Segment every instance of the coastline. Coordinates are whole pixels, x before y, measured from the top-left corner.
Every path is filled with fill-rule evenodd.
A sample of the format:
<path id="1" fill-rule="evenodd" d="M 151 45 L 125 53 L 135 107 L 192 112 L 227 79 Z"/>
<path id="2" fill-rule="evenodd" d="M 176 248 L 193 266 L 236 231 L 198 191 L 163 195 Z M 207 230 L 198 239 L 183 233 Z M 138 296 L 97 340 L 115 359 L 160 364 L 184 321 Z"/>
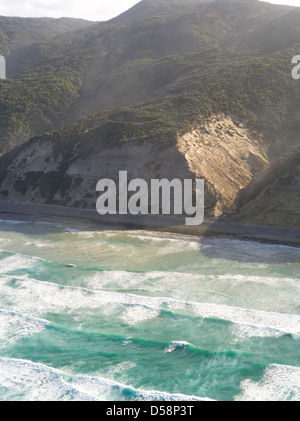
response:
<path id="1" fill-rule="evenodd" d="M 270 226 L 259 226 L 244 224 L 228 221 L 205 221 L 201 226 L 188 226 L 184 225 L 184 218 L 180 217 L 157 215 L 116 215 L 100 216 L 95 210 L 74 208 L 51 205 L 40 205 L 16 202 L 8 202 L 0 201 L 0 219 L 7 220 L 11 220 L 17 216 L 26 221 L 33 218 L 37 218 L 46 220 L 50 218 L 55 221 L 64 219 L 66 221 L 74 220 L 79 221 L 88 227 L 91 223 L 93 229 L 101 228 L 110 226 L 116 229 L 138 229 L 149 231 L 163 232 L 180 235 L 187 235 L 205 238 L 225 238 L 235 240 L 256 242 L 268 244 L 281 245 L 300 248 L 300 229 L 285 228 Z"/>

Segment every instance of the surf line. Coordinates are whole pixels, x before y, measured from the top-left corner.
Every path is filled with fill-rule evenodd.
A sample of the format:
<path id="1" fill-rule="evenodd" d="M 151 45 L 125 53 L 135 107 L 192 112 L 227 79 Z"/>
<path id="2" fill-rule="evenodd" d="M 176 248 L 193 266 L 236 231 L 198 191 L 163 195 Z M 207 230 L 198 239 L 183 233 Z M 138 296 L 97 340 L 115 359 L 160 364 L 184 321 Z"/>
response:
<path id="1" fill-rule="evenodd" d="M 95 190 L 102 193 L 97 201 L 96 206 L 97 212 L 101 215 L 127 215 L 128 211 L 132 215 L 172 215 L 172 208 L 175 215 L 187 215 L 192 217 L 185 218 L 185 225 L 201 225 L 204 220 L 204 179 L 175 179 L 171 180 L 165 179 L 151 179 L 150 186 L 146 180 L 140 179 L 131 180 L 128 184 L 128 178 L 127 171 L 119 171 L 118 187 L 113 179 L 103 179 L 98 182 Z"/>

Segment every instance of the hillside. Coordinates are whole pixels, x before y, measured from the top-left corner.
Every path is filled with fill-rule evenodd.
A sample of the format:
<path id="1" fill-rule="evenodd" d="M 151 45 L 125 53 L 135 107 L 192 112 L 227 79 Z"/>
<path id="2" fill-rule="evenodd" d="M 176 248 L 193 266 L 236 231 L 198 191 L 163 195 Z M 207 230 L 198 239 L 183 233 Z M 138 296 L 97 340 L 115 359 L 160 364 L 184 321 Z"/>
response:
<path id="1" fill-rule="evenodd" d="M 53 119 L 59 112 L 65 109 L 66 105 L 70 99 L 61 98 L 59 91 L 66 97 L 74 97 L 78 83 L 77 72 L 67 75 L 67 70 L 62 63 L 57 73 L 54 67 L 48 66 L 46 71 L 42 64 L 39 73 L 31 71 L 37 64 L 41 65 L 48 56 L 47 48 L 45 44 L 53 42 L 61 36 L 71 39 L 74 33 L 95 25 L 90 22 L 78 19 L 24 18 L 0 17 L 0 54 L 5 56 L 7 64 L 7 81 L 0 80 L 0 131 L 1 135 L 0 148 L 0 154 L 30 138 L 32 134 L 41 133 L 45 130 L 56 126 L 49 120 L 50 114 Z M 68 70 L 72 62 L 69 60 Z"/>
<path id="2" fill-rule="evenodd" d="M 259 179 L 249 185 L 240 195 L 238 203 L 238 214 L 232 219 L 236 221 L 260 225 L 278 225 L 288 227 L 300 228 L 300 148 L 298 147 L 290 153 L 279 160 L 278 162 L 274 163 L 270 169 L 261 175 Z"/>
<path id="3" fill-rule="evenodd" d="M 1 185 L 0 200 L 22 201 L 26 200 L 35 203 L 48 203 L 85 208 L 94 208 L 98 196 L 95 187 L 99 179 L 106 178 L 117 180 L 121 170 L 127 170 L 129 179 L 142 178 L 149 181 L 153 178 L 206 178 L 206 216 L 220 216 L 224 210 L 232 206 L 240 190 L 250 183 L 256 171 L 260 171 L 267 167 L 268 162 L 261 150 L 262 145 L 261 140 L 238 120 L 221 115 L 215 116 L 204 120 L 187 133 L 177 135 L 171 131 L 161 122 L 127 122 L 112 120 L 113 114 L 102 115 L 86 120 L 59 131 L 33 140 L 3 157 L 1 161 L 0 179 Z M 156 130 L 159 141 L 152 134 Z M 123 114 L 115 115 L 115 119 Z"/>
<path id="4" fill-rule="evenodd" d="M 34 57 L 34 51 L 37 46 L 41 46 L 45 43 L 50 42 L 62 35 L 70 36 L 75 31 L 93 26 L 92 22 L 79 19 L 63 18 L 59 19 L 47 18 L 28 18 L 8 17 L 0 16 L 0 53 L 6 57 L 8 62 L 8 66 L 7 70 L 9 74 L 13 74 L 19 70 L 24 68 L 24 61 L 28 60 L 31 64 Z M 43 56 L 40 54 L 39 61 L 43 60 Z"/>
<path id="5" fill-rule="evenodd" d="M 273 5 L 255 0 L 180 1 L 174 0 L 143 0 L 127 12 L 108 22 L 94 24 L 78 21 L 79 27 L 62 30 L 52 38 L 30 44 L 25 57 L 15 53 L 11 73 L 6 81 L 0 81 L 0 145 L 3 152 L 11 151 L 0 159 L 0 200 L 29 201 L 87 207 L 95 207 L 95 183 L 102 177 L 116 177 L 118 170 L 130 169 L 130 174 L 148 179 L 152 177 L 203 177 L 206 181 L 207 216 L 217 216 L 240 209 L 237 200 L 239 193 L 271 165 L 299 144 L 299 112 L 300 84 L 291 78 L 291 58 L 300 52 L 300 8 Z M 141 164 L 133 170 L 135 161 Z M 283 224 L 275 218 L 272 223 Z"/>
<path id="6" fill-rule="evenodd" d="M 257 90 L 255 77 L 262 77 L 260 90 L 267 91 L 268 98 L 259 98 L 259 102 L 279 103 L 278 84 L 289 85 L 282 88 L 284 95 L 296 96 L 295 87 L 290 78 L 290 52 L 273 47 L 264 55 L 250 47 L 244 47 L 259 30 L 268 32 L 265 27 L 275 21 L 289 30 L 287 48 L 299 44 L 299 33 L 300 13 L 291 12 L 291 8 L 274 6 L 254 0 L 221 0 L 213 2 L 206 2 L 195 0 L 183 2 L 144 0 L 127 12 L 111 22 L 94 24 L 84 28 L 88 24 L 80 22 L 81 28 L 73 32 L 46 39 L 49 32 L 46 25 L 43 42 L 31 44 L 28 49 L 19 49 L 11 56 L 7 56 L 8 80 L 0 84 L 0 128 L 2 153 L 34 136 L 58 128 L 77 119 L 116 107 L 132 105 L 153 99 L 202 92 L 204 88 L 212 101 L 218 95 L 231 97 L 234 86 L 229 86 L 224 94 L 223 81 L 231 85 L 238 72 L 244 92 L 237 92 L 236 100 L 243 103 L 257 94 L 249 89 Z M 286 113 L 286 105 L 280 95 L 279 107 Z M 31 39 L 37 40 L 38 30 L 35 28 Z M 250 79 L 245 73 L 255 66 Z M 272 84 L 278 89 L 274 95 L 270 91 Z M 230 74 L 233 80 L 226 81 L 226 73 Z M 217 104 L 225 108 L 225 97 L 222 103 Z M 206 104 L 207 113 L 212 105 Z M 286 19 L 289 14 L 292 24 Z M 245 75 L 249 80 L 244 84 Z M 267 38 L 263 32 L 261 39 Z"/>

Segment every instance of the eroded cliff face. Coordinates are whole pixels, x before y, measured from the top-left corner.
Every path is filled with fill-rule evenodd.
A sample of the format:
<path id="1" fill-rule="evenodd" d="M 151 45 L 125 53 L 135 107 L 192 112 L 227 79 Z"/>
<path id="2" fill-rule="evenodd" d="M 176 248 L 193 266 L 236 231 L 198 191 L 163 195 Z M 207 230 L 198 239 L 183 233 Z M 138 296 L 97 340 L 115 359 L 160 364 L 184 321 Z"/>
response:
<path id="1" fill-rule="evenodd" d="M 219 216 L 232 208 L 239 192 L 251 182 L 254 176 L 269 166 L 269 164 L 262 151 L 263 147 L 261 136 L 248 130 L 245 124 L 235 118 L 222 115 L 218 115 L 213 118 L 207 120 L 204 124 L 197 127 L 190 133 L 188 133 L 178 138 L 178 149 L 186 159 L 190 169 L 197 178 L 204 178 L 206 182 L 207 198 L 206 202 L 210 207 L 214 216 Z"/>
<path id="2" fill-rule="evenodd" d="M 232 208 L 239 192 L 250 183 L 254 176 L 269 165 L 262 151 L 262 140 L 259 135 L 250 132 L 242 122 L 224 115 L 217 115 L 202 124 L 196 125 L 192 131 L 178 137 L 177 145 L 162 148 L 158 141 L 132 141 L 117 147 L 103 150 L 96 155 L 83 157 L 77 156 L 76 144 L 67 169 L 62 172 L 61 167 L 62 157 L 53 151 L 53 145 L 49 139 L 29 143 L 9 165 L 0 188 L 0 199 L 20 202 L 49 203 L 86 208 L 94 208 L 99 194 L 96 191 L 97 182 L 103 178 L 118 180 L 119 171 L 128 171 L 128 179 L 141 178 L 147 181 L 166 178 L 170 180 L 176 178 L 184 179 L 197 178 L 205 178 L 205 196 L 206 216 L 211 217 L 218 217 Z"/>

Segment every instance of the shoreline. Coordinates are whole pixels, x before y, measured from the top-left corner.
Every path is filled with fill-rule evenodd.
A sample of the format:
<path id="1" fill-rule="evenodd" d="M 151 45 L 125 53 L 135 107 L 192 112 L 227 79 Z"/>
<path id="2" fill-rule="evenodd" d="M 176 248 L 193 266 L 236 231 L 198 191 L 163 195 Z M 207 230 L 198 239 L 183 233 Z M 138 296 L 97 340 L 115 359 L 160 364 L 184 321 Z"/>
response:
<path id="1" fill-rule="evenodd" d="M 101 228 L 110 226 L 119 230 L 131 229 L 160 232 L 182 235 L 195 236 L 199 238 L 223 238 L 234 240 L 254 242 L 267 244 L 280 245 L 300 248 L 300 229 L 266 226 L 259 226 L 244 224 L 228 221 L 205 221 L 201 226 L 187 226 L 183 224 L 184 218 L 180 217 L 157 215 L 116 215 L 100 216 L 95 210 L 74 208 L 51 205 L 38 205 L 26 203 L 14 202 L 6 202 L 0 201 L 0 219 L 9 220 L 17 216 L 24 218 L 26 217 L 25 221 L 35 218 L 62 220 L 70 220 L 79 221 L 87 225 L 93 223 L 93 229 Z"/>

